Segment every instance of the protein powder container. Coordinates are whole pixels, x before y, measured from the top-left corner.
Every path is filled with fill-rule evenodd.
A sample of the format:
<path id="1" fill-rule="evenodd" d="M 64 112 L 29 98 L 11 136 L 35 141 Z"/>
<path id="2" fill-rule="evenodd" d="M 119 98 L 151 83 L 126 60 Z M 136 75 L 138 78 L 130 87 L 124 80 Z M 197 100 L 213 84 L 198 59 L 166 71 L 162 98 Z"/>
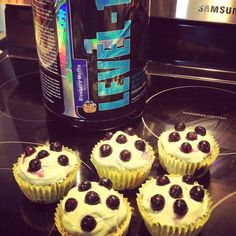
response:
<path id="1" fill-rule="evenodd" d="M 70 125 L 78 127 L 87 127 L 93 129 L 108 129 L 118 127 L 132 121 L 141 115 L 146 99 L 146 84 L 145 69 L 147 58 L 148 12 L 149 0 L 32 0 L 37 48 L 40 66 L 40 72 L 43 97 L 43 101 L 48 110 Z"/>

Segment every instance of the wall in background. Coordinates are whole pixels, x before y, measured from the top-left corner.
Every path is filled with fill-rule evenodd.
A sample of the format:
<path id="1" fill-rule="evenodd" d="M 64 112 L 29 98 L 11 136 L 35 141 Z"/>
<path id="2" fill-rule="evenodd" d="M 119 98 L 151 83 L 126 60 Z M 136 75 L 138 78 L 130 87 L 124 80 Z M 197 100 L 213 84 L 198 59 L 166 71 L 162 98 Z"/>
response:
<path id="1" fill-rule="evenodd" d="M 5 5 L 4 4 L 0 4 L 0 32 L 5 32 L 5 16 L 4 12 L 5 10 Z"/>

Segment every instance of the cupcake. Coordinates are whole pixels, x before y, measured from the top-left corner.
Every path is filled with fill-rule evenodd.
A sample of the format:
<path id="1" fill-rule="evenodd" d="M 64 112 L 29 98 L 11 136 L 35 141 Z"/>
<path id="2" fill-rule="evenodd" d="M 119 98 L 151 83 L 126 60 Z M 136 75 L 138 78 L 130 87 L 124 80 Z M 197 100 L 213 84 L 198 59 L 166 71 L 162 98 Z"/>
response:
<path id="1" fill-rule="evenodd" d="M 193 127 L 186 128 L 184 123 L 182 122 L 175 125 L 174 129 L 167 130 L 160 135 L 158 142 L 158 150 L 160 163 L 163 168 L 170 174 L 193 175 L 199 176 L 205 174 L 208 170 L 210 166 L 215 160 L 219 154 L 219 146 L 217 142 L 213 136 L 205 128 L 201 126 Z"/>
<path id="2" fill-rule="evenodd" d="M 140 184 L 144 182 L 147 177 L 149 173 L 155 158 L 154 152 L 152 147 L 148 143 L 137 136 L 132 128 L 127 128 L 124 132 L 118 131 L 115 133 L 109 132 L 106 134 L 104 139 L 96 144 L 92 151 L 91 157 L 91 161 L 95 167 L 100 178 L 105 177 L 109 178 L 113 183 L 113 187 L 118 190 L 133 189 L 137 188 Z"/>
<path id="3" fill-rule="evenodd" d="M 194 181 L 193 177 L 189 175 L 184 176 L 176 175 L 163 175 L 156 177 L 158 178 L 149 180 L 139 189 L 139 193 L 137 196 L 137 205 L 146 227 L 151 235 L 160 236 L 194 236 L 198 234 L 209 218 L 212 210 L 212 201 L 207 190 Z"/>
<path id="4" fill-rule="evenodd" d="M 112 236 L 119 235 L 126 235 L 128 229 L 132 214 L 130 205 L 126 198 L 125 198 L 118 192 L 112 189 L 112 183 L 109 179 L 103 178 L 96 182 L 83 181 L 78 186 L 71 189 L 63 200 L 61 200 L 57 207 L 55 215 L 55 223 L 59 232 L 63 236 L 77 236 L 82 235 L 99 236 L 108 235 Z"/>
<path id="5" fill-rule="evenodd" d="M 19 157 L 17 162 L 13 166 L 13 174 L 17 183 L 25 196 L 30 200 L 34 202 L 43 203 L 51 203 L 59 201 L 69 190 L 75 182 L 76 178 L 80 165 L 80 161 L 77 153 L 63 146 L 58 142 L 53 142 L 49 145 L 45 145 L 36 147 L 27 147 L 24 153 Z"/>

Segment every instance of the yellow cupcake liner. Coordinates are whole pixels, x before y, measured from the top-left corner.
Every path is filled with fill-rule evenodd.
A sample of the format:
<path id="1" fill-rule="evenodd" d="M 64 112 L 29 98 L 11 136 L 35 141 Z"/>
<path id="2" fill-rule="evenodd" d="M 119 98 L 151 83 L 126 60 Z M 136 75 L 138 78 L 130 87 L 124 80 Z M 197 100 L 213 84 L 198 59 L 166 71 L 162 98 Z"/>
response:
<path id="1" fill-rule="evenodd" d="M 195 175 L 199 177 L 205 174 L 209 169 L 209 168 L 216 159 L 220 153 L 220 149 L 218 144 L 214 138 L 212 137 L 213 141 L 212 150 L 211 154 L 207 156 L 201 161 L 196 163 L 187 161 L 181 160 L 178 158 L 167 153 L 166 152 L 163 147 L 161 143 L 162 142 L 158 142 L 158 148 L 159 160 L 162 167 L 170 174 L 191 175 Z"/>
<path id="2" fill-rule="evenodd" d="M 76 180 L 78 170 L 80 169 L 80 161 L 78 157 L 78 162 L 74 169 L 64 180 L 48 185 L 40 185 L 32 184 L 22 179 L 19 175 L 19 162 L 21 161 L 21 157 L 19 157 L 17 162 L 13 166 L 13 174 L 16 181 L 19 187 L 25 196 L 27 198 L 31 201 L 38 203 L 40 203 L 45 204 L 58 202 L 73 186 Z M 71 151 L 73 151 L 65 147 L 62 147 L 65 149 Z M 75 153 L 77 152 L 72 152 Z"/>
<path id="3" fill-rule="evenodd" d="M 120 223 L 120 225 L 118 225 L 114 232 L 109 233 L 107 236 L 124 236 L 127 234 L 131 218 L 132 214 L 132 209 L 129 202 L 128 201 L 122 194 L 120 194 L 122 197 L 127 208 L 127 215 L 123 222 Z M 73 235 L 66 231 L 63 226 L 61 221 L 61 217 L 63 213 L 62 203 L 62 199 L 58 204 L 55 213 L 55 224 L 58 230 L 62 236 L 73 236 Z"/>
<path id="4" fill-rule="evenodd" d="M 205 224 L 208 220 L 211 214 L 212 210 L 213 203 L 208 191 L 205 191 L 205 198 L 207 202 L 207 209 L 206 213 L 199 217 L 199 219 L 194 222 L 189 222 L 189 224 L 187 225 L 177 225 L 173 226 L 159 223 L 155 221 L 155 218 L 150 217 L 147 210 L 143 207 L 142 202 L 142 196 L 146 194 L 142 191 L 142 187 L 146 184 L 148 184 L 148 180 L 139 190 L 139 192 L 136 199 L 139 211 L 141 215 L 147 229 L 152 236 L 197 236 Z M 166 222 L 168 222 L 168 219 L 166 219 Z"/>
<path id="5" fill-rule="evenodd" d="M 151 156 L 150 160 L 146 165 L 141 168 L 135 169 L 119 169 L 114 167 L 102 166 L 98 163 L 97 162 L 94 156 L 92 151 L 91 157 L 91 161 L 95 167 L 100 178 L 105 177 L 105 178 L 109 178 L 112 182 L 113 184 L 113 188 L 117 190 L 129 190 L 134 189 L 141 185 L 147 178 L 149 174 L 152 167 L 152 165 L 155 159 L 155 154 L 153 148 L 148 144 L 150 143 L 144 142 L 146 143 L 147 153 Z M 98 147 L 101 143 L 100 141 L 94 148 L 93 150 Z"/>

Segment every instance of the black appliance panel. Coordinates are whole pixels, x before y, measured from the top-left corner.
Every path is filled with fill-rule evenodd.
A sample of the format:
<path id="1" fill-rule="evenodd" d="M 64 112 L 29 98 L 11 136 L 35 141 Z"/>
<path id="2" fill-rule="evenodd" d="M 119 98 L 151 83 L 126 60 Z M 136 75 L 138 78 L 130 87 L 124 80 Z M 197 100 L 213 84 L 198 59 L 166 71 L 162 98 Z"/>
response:
<path id="1" fill-rule="evenodd" d="M 206 23 L 174 19 L 158 18 L 153 17 L 150 21 L 150 42 L 149 59 L 152 61 L 157 61 L 165 63 L 172 63 L 181 65 L 220 69 L 235 70 L 236 68 L 236 60 L 235 62 L 236 49 L 235 45 L 236 35 L 235 25 L 220 24 L 212 23 Z"/>

